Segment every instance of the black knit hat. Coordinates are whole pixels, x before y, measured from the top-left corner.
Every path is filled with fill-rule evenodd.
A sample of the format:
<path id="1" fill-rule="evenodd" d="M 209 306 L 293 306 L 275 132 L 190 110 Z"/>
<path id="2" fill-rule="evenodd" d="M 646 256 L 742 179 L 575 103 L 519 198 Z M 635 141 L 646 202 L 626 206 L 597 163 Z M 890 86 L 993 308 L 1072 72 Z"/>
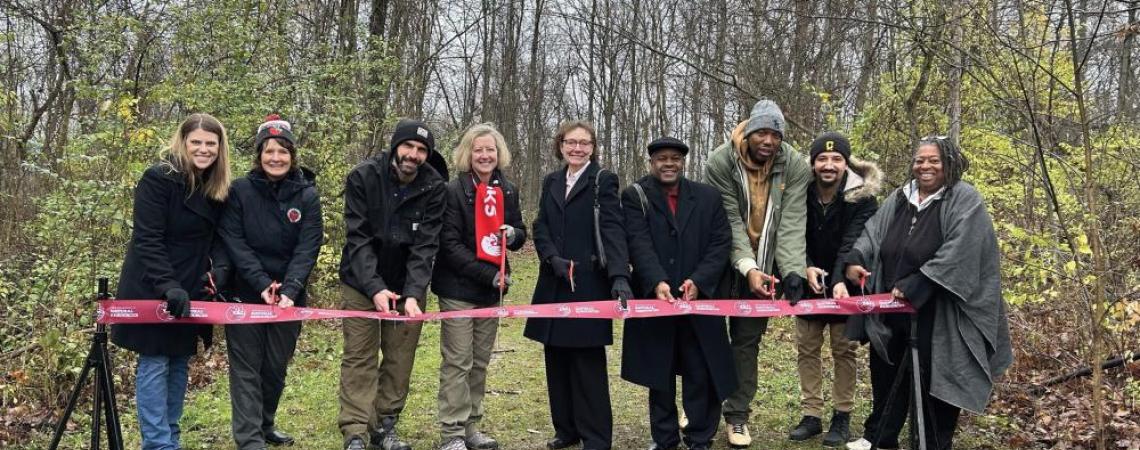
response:
<path id="1" fill-rule="evenodd" d="M 819 154 L 825 152 L 836 152 L 841 154 L 845 160 L 850 160 L 851 148 L 848 139 L 839 132 L 830 131 L 819 135 L 811 144 L 810 149 L 810 161 L 814 161 Z"/>
<path id="2" fill-rule="evenodd" d="M 427 148 L 429 154 L 435 151 L 435 141 L 434 136 L 426 124 L 420 121 L 412 119 L 403 119 L 398 122 L 391 139 L 390 151 L 395 152 L 396 148 L 402 143 L 409 140 L 414 140 L 423 143 Z"/>
<path id="3" fill-rule="evenodd" d="M 272 138 L 286 140 L 290 145 L 286 146 L 291 155 L 295 157 L 295 140 L 291 130 L 291 124 L 284 120 L 282 120 L 278 114 L 270 114 L 265 117 L 265 122 L 260 125 L 255 138 L 254 151 L 259 158 L 265 141 Z"/>
<path id="4" fill-rule="evenodd" d="M 656 139 L 647 146 L 647 151 L 651 157 L 656 152 L 660 150 L 672 148 L 680 151 L 683 155 L 687 155 L 689 148 L 685 143 L 678 139 L 669 136 L 665 136 Z"/>

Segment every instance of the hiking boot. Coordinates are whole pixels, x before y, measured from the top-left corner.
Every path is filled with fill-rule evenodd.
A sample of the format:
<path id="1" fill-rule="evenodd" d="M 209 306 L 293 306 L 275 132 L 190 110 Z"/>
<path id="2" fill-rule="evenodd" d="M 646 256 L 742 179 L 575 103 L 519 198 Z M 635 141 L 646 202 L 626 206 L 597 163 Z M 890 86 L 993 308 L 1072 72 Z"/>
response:
<path id="1" fill-rule="evenodd" d="M 830 421 L 828 433 L 822 438 L 822 445 L 830 447 L 838 447 L 850 439 L 850 412 L 835 411 Z"/>
<path id="2" fill-rule="evenodd" d="M 438 448 L 438 450 L 468 450 L 464 442 L 464 439 L 459 437 L 453 437 L 445 440 Z"/>
<path id="3" fill-rule="evenodd" d="M 821 419 L 817 417 L 804 415 L 798 425 L 789 433 L 788 439 L 792 441 L 803 441 L 809 439 L 822 433 L 822 426 Z"/>
<path id="4" fill-rule="evenodd" d="M 499 448 L 497 441 L 485 434 L 479 431 L 476 431 L 465 438 L 464 442 L 467 449 L 476 450 L 494 450 Z"/>
<path id="5" fill-rule="evenodd" d="M 380 428 L 370 433 L 370 441 L 371 445 L 382 450 L 411 450 L 412 448 L 409 444 L 399 439 L 395 426 L 399 417 L 385 417 L 381 419 Z"/>
<path id="6" fill-rule="evenodd" d="M 358 436 L 354 436 L 348 440 L 345 445 L 344 450 L 367 450 L 367 446 L 362 438 Z"/>
<path id="7" fill-rule="evenodd" d="M 748 447 L 752 441 L 749 431 L 746 424 L 733 424 L 729 423 L 727 428 L 728 440 L 728 444 L 730 447 L 735 449 Z"/>

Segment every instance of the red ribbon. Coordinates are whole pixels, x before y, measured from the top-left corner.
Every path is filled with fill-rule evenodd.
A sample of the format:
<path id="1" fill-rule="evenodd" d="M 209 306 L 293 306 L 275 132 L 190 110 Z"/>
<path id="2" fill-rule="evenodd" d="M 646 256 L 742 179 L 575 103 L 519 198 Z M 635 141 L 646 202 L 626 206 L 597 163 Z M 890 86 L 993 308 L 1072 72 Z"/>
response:
<path id="1" fill-rule="evenodd" d="M 297 307 L 283 308 L 273 305 L 192 301 L 189 318 L 175 319 L 166 312 L 164 300 L 106 300 L 98 302 L 97 323 L 112 324 L 173 323 L 186 324 L 227 324 L 260 323 L 345 318 L 369 318 L 379 320 L 414 321 L 446 320 L 452 318 L 509 318 L 628 319 L 688 315 L 698 315 L 744 317 L 781 317 L 813 314 L 846 315 L 883 313 L 914 313 L 914 309 L 907 303 L 896 300 L 889 293 L 843 299 L 803 299 L 794 306 L 785 301 L 725 299 L 668 302 L 654 299 L 628 300 L 628 309 L 623 310 L 617 300 L 527 305 L 513 305 L 458 311 L 425 313 L 415 318 L 385 314 L 374 311 L 335 310 Z"/>

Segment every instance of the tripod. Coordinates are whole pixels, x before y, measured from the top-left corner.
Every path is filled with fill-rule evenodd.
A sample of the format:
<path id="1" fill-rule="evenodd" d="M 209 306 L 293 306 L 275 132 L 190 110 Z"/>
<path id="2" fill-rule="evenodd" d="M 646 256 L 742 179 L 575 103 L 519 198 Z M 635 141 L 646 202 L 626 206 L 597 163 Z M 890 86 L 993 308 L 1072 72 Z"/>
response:
<path id="1" fill-rule="evenodd" d="M 123 450 L 123 441 L 115 397 L 115 389 L 110 367 L 110 356 L 107 349 L 108 335 L 105 324 L 97 324 L 96 329 L 92 336 L 92 343 L 83 368 L 68 401 L 66 408 L 55 429 L 49 449 L 54 450 L 59 448 L 59 443 L 68 421 L 76 406 L 78 398 L 86 383 L 88 377 L 94 369 L 93 399 L 90 448 L 96 450 L 100 448 L 101 421 L 105 419 L 108 447 L 112 450 Z M 108 291 L 108 278 L 99 278 L 97 301 L 112 298 Z"/>
<path id="2" fill-rule="evenodd" d="M 887 405 L 879 421 L 878 430 L 883 430 L 883 425 L 889 414 L 894 399 L 897 394 L 901 384 L 907 375 L 908 368 L 914 369 L 909 371 L 912 377 L 912 389 L 910 393 L 910 412 L 911 422 L 910 430 L 911 436 L 917 435 L 918 450 L 928 450 L 925 425 L 924 405 L 922 399 L 923 390 L 918 346 L 917 315 L 910 317 L 909 335 L 907 337 L 907 343 L 909 358 L 905 357 L 900 361 L 898 370 L 887 399 Z M 876 450 L 882 437 L 880 433 L 871 448 Z"/>

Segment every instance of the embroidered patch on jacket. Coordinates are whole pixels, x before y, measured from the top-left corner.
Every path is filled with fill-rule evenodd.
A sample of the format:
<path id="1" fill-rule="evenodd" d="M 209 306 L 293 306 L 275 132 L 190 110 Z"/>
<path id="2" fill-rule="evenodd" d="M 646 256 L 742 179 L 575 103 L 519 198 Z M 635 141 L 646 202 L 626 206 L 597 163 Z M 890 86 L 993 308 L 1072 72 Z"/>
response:
<path id="1" fill-rule="evenodd" d="M 297 208 L 290 208 L 287 212 L 287 216 L 288 220 L 292 223 L 296 223 L 300 221 L 302 216 L 301 211 Z"/>

